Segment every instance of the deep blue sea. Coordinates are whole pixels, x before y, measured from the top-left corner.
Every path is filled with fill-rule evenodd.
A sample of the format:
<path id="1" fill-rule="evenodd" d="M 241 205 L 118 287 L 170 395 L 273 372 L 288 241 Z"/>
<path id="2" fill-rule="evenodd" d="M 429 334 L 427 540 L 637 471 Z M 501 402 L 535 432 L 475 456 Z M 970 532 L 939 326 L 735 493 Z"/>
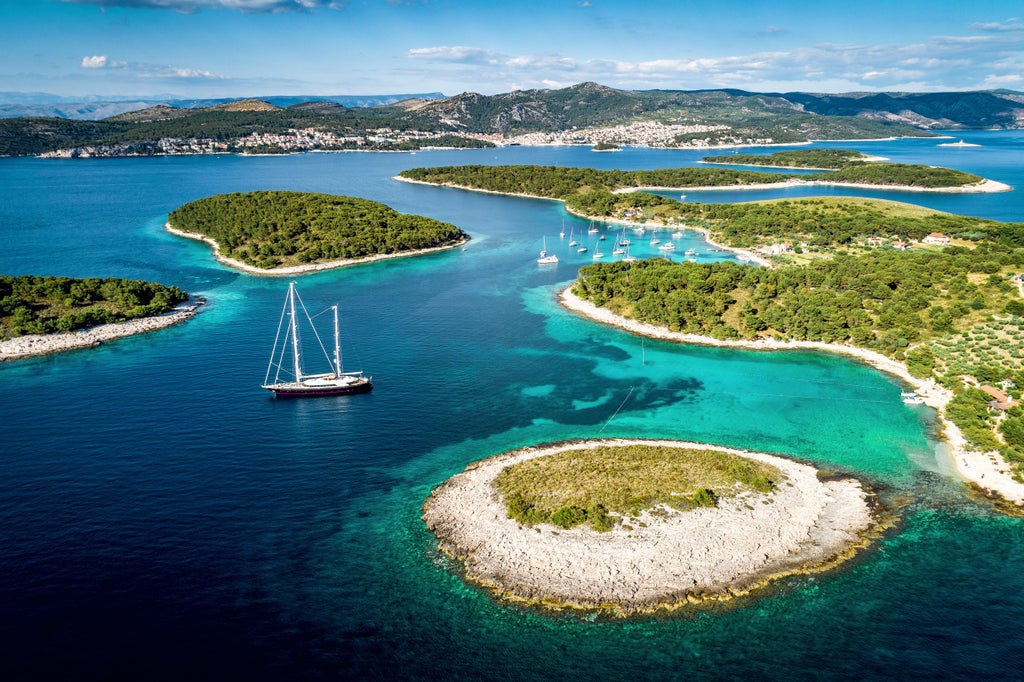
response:
<path id="1" fill-rule="evenodd" d="M 85 160 L 0 159 L 0 269 L 2 273 L 141 278 L 178 286 L 208 299 L 207 308 L 187 324 L 91 349 L 0 365 L 0 678 L 5 680 L 408 679 L 590 680 L 1024 678 L 1024 524 L 972 499 L 950 470 L 929 409 L 902 405 L 897 380 L 855 362 L 823 354 L 741 352 L 646 341 L 562 311 L 553 297 L 591 257 L 570 251 L 558 231 L 584 232 L 588 224 L 565 214 L 560 204 L 406 184 L 391 179 L 406 167 L 473 163 L 520 163 L 617 168 L 675 167 L 697 164 L 702 152 L 635 149 L 599 155 L 582 148 L 512 148 L 496 150 Z M 487 592 L 464 583 L 457 566 L 440 555 L 419 514 L 429 490 L 473 461 L 527 444 L 600 435 L 680 438 L 775 452 L 868 479 L 901 516 L 893 531 L 837 572 L 787 579 L 761 596 L 669 617 L 617 621 L 540 612 L 496 602 Z M 365 395 L 280 402 L 261 389 L 288 280 L 239 274 L 216 263 L 207 246 L 164 233 L 166 214 L 182 203 L 216 193 L 259 189 L 307 190 L 358 196 L 457 224 L 474 236 L 467 248 L 298 277 L 298 289 L 311 311 L 339 303 L 346 367 L 374 374 L 375 390 Z M 1024 132 L 963 133 L 976 148 L 938 148 L 936 139 L 832 143 L 901 161 L 950 166 L 1024 188 Z M 871 195 L 1002 220 L 1024 220 L 1024 194 L 932 195 L 815 189 L 814 193 Z M 811 193 L 790 189 L 759 192 L 687 192 L 687 201 L 741 201 Z M 694 246 L 700 259 L 723 258 L 685 234 L 674 257 Z M 535 264 L 542 241 L 563 260 L 554 267 Z M 636 241 L 634 255 L 655 253 Z"/>

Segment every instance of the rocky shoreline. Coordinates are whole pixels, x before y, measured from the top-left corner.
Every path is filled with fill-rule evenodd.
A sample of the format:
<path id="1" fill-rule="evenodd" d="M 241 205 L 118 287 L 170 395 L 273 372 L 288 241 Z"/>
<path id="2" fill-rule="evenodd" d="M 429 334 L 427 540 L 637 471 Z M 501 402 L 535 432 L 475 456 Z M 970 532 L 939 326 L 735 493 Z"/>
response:
<path id="1" fill-rule="evenodd" d="M 551 444 L 508 452 L 473 464 L 438 487 L 425 502 L 423 519 L 438 539 L 441 550 L 464 563 L 467 580 L 490 588 L 505 599 L 555 609 L 597 610 L 620 616 L 677 609 L 702 601 L 727 599 L 746 593 L 780 577 L 835 566 L 867 544 L 867 536 L 881 526 L 872 509 L 874 497 L 854 478 L 823 477 L 811 466 L 777 456 L 683 442 L 614 439 Z M 567 530 L 546 524 L 525 526 L 507 516 L 503 500 L 491 483 L 502 469 L 517 462 L 566 450 L 630 444 L 646 444 L 688 449 L 716 449 L 771 464 L 787 476 L 771 493 L 745 493 L 720 499 L 717 507 L 680 511 L 660 509 L 601 534 L 583 525 Z"/>
<path id="2" fill-rule="evenodd" d="M 205 300 L 201 298 L 191 298 L 167 313 L 115 323 L 104 324 L 89 328 L 70 332 L 45 335 L 29 335 L 17 337 L 0 342 L 0 362 L 10 361 L 97 346 L 116 339 L 159 330 L 188 320 L 195 315 L 199 307 L 205 304 Z"/>

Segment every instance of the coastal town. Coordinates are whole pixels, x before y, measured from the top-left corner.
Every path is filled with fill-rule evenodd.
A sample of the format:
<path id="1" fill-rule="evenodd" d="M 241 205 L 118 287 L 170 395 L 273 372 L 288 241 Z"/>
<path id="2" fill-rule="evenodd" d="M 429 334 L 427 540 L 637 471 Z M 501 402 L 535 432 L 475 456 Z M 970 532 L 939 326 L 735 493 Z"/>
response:
<path id="1" fill-rule="evenodd" d="M 166 155 L 239 154 L 280 154 L 319 151 L 372 151 L 405 150 L 458 146 L 625 145 L 658 148 L 709 148 L 723 146 L 773 144 L 771 137 L 757 138 L 726 134 L 731 128 L 725 125 L 685 124 L 667 124 L 654 121 L 637 121 L 630 124 L 510 135 L 474 133 L 448 130 L 423 131 L 417 130 L 396 130 L 389 127 L 340 133 L 314 128 L 290 129 L 281 133 L 255 132 L 236 138 L 188 138 L 166 137 L 151 141 L 70 147 L 42 153 L 37 157 L 55 159 L 128 157 Z M 452 144 L 454 138 L 478 143 Z"/>

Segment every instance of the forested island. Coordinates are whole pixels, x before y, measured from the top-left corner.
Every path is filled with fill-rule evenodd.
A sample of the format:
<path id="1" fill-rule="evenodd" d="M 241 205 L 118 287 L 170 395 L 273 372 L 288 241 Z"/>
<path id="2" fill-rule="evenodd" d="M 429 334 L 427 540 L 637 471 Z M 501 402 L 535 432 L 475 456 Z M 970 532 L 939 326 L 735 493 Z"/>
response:
<path id="1" fill-rule="evenodd" d="M 884 162 L 853 150 L 833 149 L 809 149 L 779 152 L 768 155 L 750 154 L 706 157 L 702 160 L 707 163 L 727 165 L 749 165 L 782 168 L 824 169 L 830 172 L 797 177 L 825 183 L 912 187 L 926 189 L 938 189 L 978 185 L 985 180 L 981 177 L 951 169 L 917 164 L 897 164 Z"/>
<path id="2" fill-rule="evenodd" d="M 165 313 L 188 299 L 188 295 L 178 287 L 143 281 L 117 278 L 80 278 L 24 275 L 18 276 L 0 275 L 0 340 L 31 334 L 47 334 L 72 331 L 101 324 L 125 321 Z"/>
<path id="3" fill-rule="evenodd" d="M 184 236 L 206 240 L 213 245 L 219 258 L 232 265 L 265 273 L 286 273 L 341 266 L 383 257 L 406 255 L 456 246 L 465 242 L 469 236 L 455 225 L 420 216 L 400 213 L 381 203 L 359 198 L 315 193 L 283 191 L 258 191 L 217 195 L 190 202 L 171 212 L 168 218 L 168 230 Z"/>
<path id="4" fill-rule="evenodd" d="M 587 217 L 625 219 L 640 222 L 647 220 L 685 220 L 697 218 L 701 209 L 699 204 L 683 203 L 640 189 L 702 189 L 731 187 L 738 188 L 807 183 L 830 184 L 857 184 L 875 187 L 892 187 L 936 191 L 998 191 L 1010 188 L 961 171 L 917 165 L 873 163 L 848 166 L 839 170 L 806 175 L 739 170 L 728 168 L 684 168 L 628 171 L 529 165 L 507 166 L 466 165 L 408 169 L 399 174 L 398 179 L 470 189 L 561 200 L 569 210 Z"/>

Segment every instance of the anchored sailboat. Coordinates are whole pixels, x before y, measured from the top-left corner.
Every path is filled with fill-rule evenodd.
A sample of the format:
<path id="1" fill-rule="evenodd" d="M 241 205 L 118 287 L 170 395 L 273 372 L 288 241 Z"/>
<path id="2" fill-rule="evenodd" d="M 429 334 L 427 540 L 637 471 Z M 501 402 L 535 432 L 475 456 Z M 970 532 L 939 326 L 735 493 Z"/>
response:
<path id="1" fill-rule="evenodd" d="M 545 236 L 542 249 L 537 260 L 537 264 L 554 264 L 559 262 L 557 255 L 553 254 L 548 255 L 546 249 L 546 238 Z"/>
<path id="2" fill-rule="evenodd" d="M 307 397 L 340 395 L 365 392 L 372 389 L 372 377 L 366 377 L 362 371 L 344 372 L 342 368 L 337 306 L 332 306 L 334 317 L 334 351 L 333 360 L 329 357 L 307 311 L 292 282 L 289 286 L 266 376 L 262 387 L 273 392 L 278 397 Z M 298 320 L 299 307 L 333 371 L 309 375 L 304 372 Z M 290 348 L 292 354 L 290 371 L 285 366 L 285 356 Z M 286 314 L 288 318 L 287 328 L 282 339 Z M 276 368 L 272 383 L 269 374 Z M 288 381 L 288 373 L 294 375 Z"/>

